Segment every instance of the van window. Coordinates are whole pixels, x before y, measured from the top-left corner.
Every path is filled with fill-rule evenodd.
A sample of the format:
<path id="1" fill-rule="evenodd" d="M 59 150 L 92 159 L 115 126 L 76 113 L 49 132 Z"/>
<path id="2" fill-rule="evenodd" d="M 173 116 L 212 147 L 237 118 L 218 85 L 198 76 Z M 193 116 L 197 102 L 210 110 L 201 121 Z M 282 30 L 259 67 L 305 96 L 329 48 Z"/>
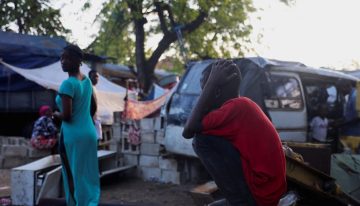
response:
<path id="1" fill-rule="evenodd" d="M 187 74 L 183 77 L 186 78 L 182 80 L 182 83 L 179 88 L 179 93 L 192 94 L 200 94 L 201 90 L 200 84 L 200 80 L 202 75 L 202 71 L 208 66 L 210 62 L 204 61 L 205 62 L 200 62 L 191 67 Z"/>
<path id="2" fill-rule="evenodd" d="M 309 85 L 305 86 L 308 99 L 309 99 L 309 104 L 318 106 L 318 104 L 327 104 L 331 107 L 332 106 L 336 103 L 337 97 L 337 90 L 335 86 L 333 85 L 325 85 L 327 84 L 320 85 L 322 84 L 318 84 L 316 85 Z"/>
<path id="3" fill-rule="evenodd" d="M 327 90 L 328 95 L 329 95 L 327 99 L 327 104 L 329 104 L 329 106 L 333 107 L 335 104 L 337 100 L 337 90 L 335 86 L 336 85 L 329 85 L 326 90 Z"/>
<path id="4" fill-rule="evenodd" d="M 268 95 L 265 99 L 265 103 L 267 108 L 270 109 L 284 109 L 297 110 L 302 108 L 303 107 L 303 103 L 302 99 L 300 86 L 298 80 L 293 77 L 278 75 L 271 75 L 270 91 L 270 95 Z"/>
<path id="5" fill-rule="evenodd" d="M 317 81 L 319 82 L 307 82 L 304 88 L 305 88 L 305 94 L 308 104 L 308 110 L 309 118 L 311 118 L 317 115 L 318 108 L 320 104 L 326 104 L 328 109 L 328 116 L 331 117 L 335 117 L 339 115 L 336 113 L 341 113 L 341 108 L 339 108 L 338 109 L 339 105 L 338 93 L 337 89 L 334 83 L 327 83 L 321 82 Z"/>

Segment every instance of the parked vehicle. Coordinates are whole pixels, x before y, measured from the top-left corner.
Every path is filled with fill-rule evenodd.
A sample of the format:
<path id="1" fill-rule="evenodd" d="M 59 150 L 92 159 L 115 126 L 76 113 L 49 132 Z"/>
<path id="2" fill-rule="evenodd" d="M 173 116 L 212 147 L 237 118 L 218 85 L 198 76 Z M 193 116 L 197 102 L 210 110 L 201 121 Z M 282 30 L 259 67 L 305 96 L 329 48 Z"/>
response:
<path id="1" fill-rule="evenodd" d="M 340 91 L 337 84 L 339 80 L 350 81 L 358 81 L 358 78 L 339 72 L 327 69 L 319 68 L 312 68 L 300 63 L 265 59 L 260 57 L 254 58 L 245 58 L 232 60 L 239 66 L 243 77 L 240 89 L 240 95 L 248 97 L 258 104 L 273 122 L 280 136 L 283 141 L 302 142 L 307 142 L 310 140 L 309 135 L 309 122 L 316 114 L 319 104 L 327 104 L 328 108 L 328 119 L 334 119 L 341 118 L 343 113 L 343 108 L 345 101 L 345 97 Z M 176 89 L 163 109 L 162 114 L 166 120 L 166 124 L 165 139 L 164 143 L 167 150 L 172 153 L 190 156 L 196 156 L 191 145 L 192 140 L 184 139 L 181 134 L 185 123 L 190 114 L 191 110 L 194 106 L 201 91 L 199 81 L 203 70 L 211 63 L 216 60 L 205 60 L 191 63 Z M 336 131 L 329 131 L 329 135 L 334 138 L 337 134 Z"/>

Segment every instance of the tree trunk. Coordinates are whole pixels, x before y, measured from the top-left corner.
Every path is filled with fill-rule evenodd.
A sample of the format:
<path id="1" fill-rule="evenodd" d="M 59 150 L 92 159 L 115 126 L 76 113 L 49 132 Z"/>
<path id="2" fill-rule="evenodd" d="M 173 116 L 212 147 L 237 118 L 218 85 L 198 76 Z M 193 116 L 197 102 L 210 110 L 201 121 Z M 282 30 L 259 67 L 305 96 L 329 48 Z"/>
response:
<path id="1" fill-rule="evenodd" d="M 18 33 L 24 33 L 24 25 L 22 23 L 21 19 L 21 15 L 17 15 L 16 20 L 17 23 L 16 23 L 18 26 Z M 14 4 L 14 9 L 17 14 L 18 14 L 22 13 L 19 11 L 20 9 L 18 5 L 17 1 L 13 2 Z"/>
<path id="2" fill-rule="evenodd" d="M 145 40 L 144 23 L 142 19 L 138 20 L 135 20 L 135 28 L 136 42 L 135 47 L 136 61 L 136 65 L 138 73 L 138 79 L 141 87 L 144 93 L 147 93 L 151 86 L 151 81 L 149 80 L 147 64 L 144 51 L 145 50 L 144 45 Z"/>
<path id="3" fill-rule="evenodd" d="M 133 1 L 129 0 L 131 1 L 127 1 L 127 3 L 130 8 L 132 13 L 134 14 L 133 19 L 135 27 L 135 34 L 136 38 L 135 49 L 136 61 L 137 73 L 137 77 L 141 88 L 144 95 L 147 95 L 151 87 L 153 80 L 152 70 L 148 68 L 148 64 L 145 57 L 145 50 L 144 46 L 145 42 L 145 35 L 144 26 L 147 22 L 146 18 L 143 17 L 142 10 L 142 1 Z"/>
<path id="4" fill-rule="evenodd" d="M 177 40 L 177 36 L 175 32 L 167 29 L 163 13 L 163 8 L 159 3 L 155 5 L 159 16 L 162 30 L 164 35 L 157 47 L 148 60 L 145 57 L 145 47 L 144 49 L 145 39 L 144 25 L 148 21 L 143 17 L 142 8 L 142 0 L 128 0 L 127 3 L 133 15 L 133 19 L 135 27 L 136 42 L 135 45 L 136 61 L 136 65 L 138 73 L 137 75 L 139 83 L 144 95 L 146 95 L 149 93 L 153 83 L 155 79 L 154 72 L 157 63 L 163 53 L 168 49 L 171 44 Z M 186 23 L 182 29 L 183 34 L 194 32 L 193 31 L 197 28 L 203 23 L 207 15 L 206 13 L 200 12 L 197 18 L 187 24 Z M 170 16 L 170 21 L 174 24 L 176 23 L 171 15 Z M 166 8 L 170 14 L 172 14 L 171 13 L 170 8 Z"/>

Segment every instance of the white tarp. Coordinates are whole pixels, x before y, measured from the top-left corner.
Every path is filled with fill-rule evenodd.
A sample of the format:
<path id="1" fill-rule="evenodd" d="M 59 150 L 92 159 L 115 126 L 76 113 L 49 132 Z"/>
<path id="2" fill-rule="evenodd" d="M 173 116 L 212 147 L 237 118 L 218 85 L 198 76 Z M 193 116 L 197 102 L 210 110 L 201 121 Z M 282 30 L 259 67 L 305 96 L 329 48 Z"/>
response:
<path id="1" fill-rule="evenodd" d="M 98 84 L 96 86 L 97 91 L 98 107 L 98 114 L 103 124 L 113 124 L 113 112 L 118 111 L 123 111 L 124 107 L 124 99 L 126 91 L 123 87 L 116 85 L 100 75 Z M 24 69 L 13 66 L 3 62 L 0 58 L 0 62 L 8 68 L 23 76 L 23 77 L 40 85 L 47 89 L 51 89 L 57 91 L 64 80 L 68 78 L 68 74 L 62 71 L 61 65 L 60 61 L 47 66 L 39 68 L 33 69 Z M 83 64 L 80 69 L 83 74 L 87 76 L 90 69 L 86 64 Z"/>

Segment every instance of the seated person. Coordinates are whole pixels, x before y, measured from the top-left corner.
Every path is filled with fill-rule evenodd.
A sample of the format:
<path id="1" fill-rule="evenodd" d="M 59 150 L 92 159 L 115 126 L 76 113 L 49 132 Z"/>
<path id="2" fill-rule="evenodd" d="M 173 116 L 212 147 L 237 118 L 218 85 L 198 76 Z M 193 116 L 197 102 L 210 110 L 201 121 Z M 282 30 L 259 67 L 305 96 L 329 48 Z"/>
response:
<path id="1" fill-rule="evenodd" d="M 319 111 L 318 115 L 314 117 L 311 121 L 310 126 L 312 132 L 311 135 L 313 141 L 318 142 L 326 142 L 328 125 L 329 123 L 328 119 L 326 118 L 327 112 L 327 105 L 323 104 L 321 104 L 318 111 Z"/>
<path id="2" fill-rule="evenodd" d="M 41 106 L 39 111 L 40 117 L 34 124 L 34 126 L 31 139 L 31 143 L 34 148 L 39 149 L 52 149 L 55 145 L 57 142 L 57 136 L 58 130 L 54 124 L 51 117 L 52 117 L 52 110 L 49 106 L 45 105 Z"/>
<path id="3" fill-rule="evenodd" d="M 203 71 L 200 83 L 202 90 L 201 94 L 186 123 L 183 133 L 183 137 L 188 138 L 193 138 L 193 146 L 194 150 L 224 196 L 228 205 L 269 206 L 277 206 L 280 198 L 285 192 L 287 188 L 286 179 L 286 169 L 285 158 L 280 139 L 275 128 L 268 118 L 257 104 L 251 100 L 245 97 L 239 97 L 239 91 L 241 80 L 241 75 L 239 67 L 231 61 L 225 60 L 220 60 L 211 64 Z"/>

